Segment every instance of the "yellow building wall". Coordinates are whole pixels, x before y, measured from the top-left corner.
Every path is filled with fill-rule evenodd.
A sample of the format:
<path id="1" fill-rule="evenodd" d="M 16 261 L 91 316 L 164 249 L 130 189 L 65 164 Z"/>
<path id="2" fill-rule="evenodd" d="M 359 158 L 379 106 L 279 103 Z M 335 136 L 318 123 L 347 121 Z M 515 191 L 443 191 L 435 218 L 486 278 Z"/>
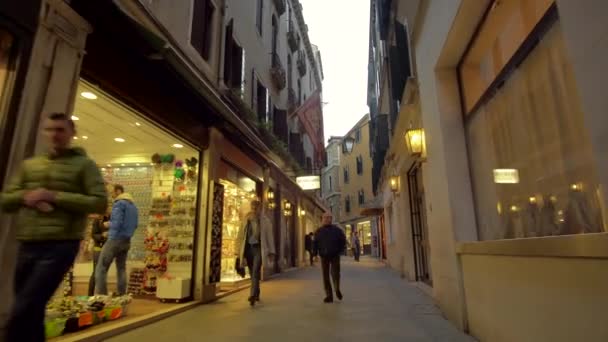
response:
<path id="1" fill-rule="evenodd" d="M 608 325 L 605 320 L 608 315 L 608 259 L 541 257 L 526 257 L 483 255 L 461 255 L 469 331 L 482 342 L 568 342 L 579 341 L 592 342 L 608 341 Z"/>
<path id="2" fill-rule="evenodd" d="M 372 175 L 372 163 L 369 146 L 369 116 L 365 121 L 361 121 L 346 135 L 355 138 L 355 132 L 358 127 L 361 133 L 361 137 L 359 142 L 354 144 L 352 153 L 341 153 L 339 176 L 341 187 L 341 213 L 340 218 L 342 222 L 346 222 L 360 218 L 360 206 L 358 203 L 358 192 L 363 189 L 365 194 L 365 202 L 373 200 Z M 356 159 L 359 155 L 363 157 L 363 174 L 357 175 Z M 351 212 L 347 213 L 345 207 L 345 198 L 350 194 L 351 204 Z M 344 182 L 344 168 L 348 166 L 350 171 L 348 183 Z"/>

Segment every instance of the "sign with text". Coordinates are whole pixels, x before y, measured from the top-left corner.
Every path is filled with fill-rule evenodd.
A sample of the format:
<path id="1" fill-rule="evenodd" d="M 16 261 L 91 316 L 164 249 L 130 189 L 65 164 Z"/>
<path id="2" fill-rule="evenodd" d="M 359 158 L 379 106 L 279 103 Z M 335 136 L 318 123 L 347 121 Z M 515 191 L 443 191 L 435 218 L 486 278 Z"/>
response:
<path id="1" fill-rule="evenodd" d="M 494 182 L 497 184 L 518 184 L 519 182 L 519 177 L 518 170 L 516 169 L 495 169 L 493 170 L 494 176 Z"/>
<path id="2" fill-rule="evenodd" d="M 297 177 L 296 180 L 297 184 L 304 190 L 315 190 L 320 189 L 320 176 L 305 176 L 301 177 Z"/>

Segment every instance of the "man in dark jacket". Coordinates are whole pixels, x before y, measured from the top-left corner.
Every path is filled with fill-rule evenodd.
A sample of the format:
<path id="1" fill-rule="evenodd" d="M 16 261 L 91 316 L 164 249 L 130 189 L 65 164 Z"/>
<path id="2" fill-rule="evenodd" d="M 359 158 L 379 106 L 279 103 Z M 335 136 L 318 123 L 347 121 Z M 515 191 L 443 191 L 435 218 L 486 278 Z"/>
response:
<path id="1" fill-rule="evenodd" d="M 107 195 L 103 179 L 95 162 L 88 157 L 83 149 L 70 147 L 76 132 L 74 122 L 65 113 L 55 113 L 48 116 L 43 123 L 44 135 L 48 144 L 48 152 L 24 161 L 18 173 L 16 173 L 2 194 L 0 203 L 5 213 L 18 212 L 16 223 L 16 237 L 19 243 L 14 283 L 15 300 L 7 327 L 6 341 L 45 341 L 44 319 L 46 304 L 62 281 L 65 274 L 74 262 L 84 235 L 88 215 L 92 213 L 104 213 L 107 205 Z"/>
<path id="2" fill-rule="evenodd" d="M 96 294 L 104 295 L 108 295 L 107 284 L 107 274 L 112 262 L 116 259 L 117 281 L 117 289 L 118 295 L 125 295 L 127 288 L 126 261 L 130 247 L 131 239 L 138 225 L 138 219 L 139 213 L 132 197 L 129 193 L 125 193 L 123 185 L 114 185 L 114 192 L 113 196 L 114 200 L 110 220 L 104 223 L 105 228 L 109 229 L 108 238 L 101 251 L 95 272 Z"/>
<path id="3" fill-rule="evenodd" d="M 333 302 L 333 293 L 331 284 L 329 278 L 331 274 L 336 295 L 340 301 L 343 297 L 340 288 L 340 255 L 346 246 L 346 237 L 342 229 L 332 223 L 333 218 L 331 214 L 327 213 L 323 215 L 322 227 L 318 229 L 315 235 L 315 246 L 322 262 L 322 268 L 323 280 L 326 293 L 325 303 L 329 303 Z"/>
<path id="4" fill-rule="evenodd" d="M 92 223 L 91 237 L 93 241 L 93 271 L 89 280 L 88 296 L 93 296 L 95 289 L 95 271 L 97 267 L 98 262 L 101 251 L 108 237 L 108 231 L 104 224 L 109 221 L 110 217 L 110 211 L 105 215 L 97 215 L 94 219 Z"/>
<path id="5" fill-rule="evenodd" d="M 315 244 L 314 237 L 314 233 L 310 232 L 312 233 L 307 234 L 305 238 L 305 248 L 308 253 L 309 253 L 310 265 L 313 266 L 314 262 L 315 253 L 315 249 L 314 244 Z"/>

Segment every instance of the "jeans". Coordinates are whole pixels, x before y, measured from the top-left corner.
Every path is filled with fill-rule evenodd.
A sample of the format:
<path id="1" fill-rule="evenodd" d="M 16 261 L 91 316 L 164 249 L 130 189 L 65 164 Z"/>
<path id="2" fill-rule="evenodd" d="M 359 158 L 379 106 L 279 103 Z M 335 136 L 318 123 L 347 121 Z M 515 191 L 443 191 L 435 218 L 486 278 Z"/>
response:
<path id="1" fill-rule="evenodd" d="M 107 284 L 107 274 L 110 266 L 113 261 L 116 260 L 117 277 L 117 291 L 120 296 L 126 294 L 127 287 L 126 264 L 127 257 L 130 246 L 130 239 L 126 240 L 108 240 L 104 245 L 101 252 L 95 272 L 96 294 L 103 295 L 108 295 Z"/>
<path id="2" fill-rule="evenodd" d="M 55 241 L 21 242 L 18 251 L 14 281 L 15 300 L 7 326 L 7 342 L 45 342 L 45 334 L 44 321 L 46 305 L 60 285 L 65 275 L 73 264 L 79 251 L 80 241 Z"/>
<path id="3" fill-rule="evenodd" d="M 92 296 L 94 295 L 95 287 L 95 275 L 98 262 L 101 251 L 94 251 L 93 254 L 93 271 L 90 277 L 89 281 L 88 296 Z"/>
<path id="4" fill-rule="evenodd" d="M 340 292 L 340 255 L 330 257 L 321 257 L 322 267 L 323 280 L 327 298 L 333 298 L 333 294 L 332 287 L 330 281 L 330 272 L 336 294 Z"/>
<path id="5" fill-rule="evenodd" d="M 359 261 L 360 257 L 360 253 L 361 251 L 359 246 L 355 246 L 354 248 L 353 246 L 353 253 L 355 261 Z"/>
<path id="6" fill-rule="evenodd" d="M 251 245 L 247 243 L 245 252 L 245 256 L 247 263 L 247 265 L 250 271 L 252 285 L 250 291 L 250 297 L 259 298 L 260 294 L 260 283 L 261 269 L 262 259 L 261 248 L 260 244 Z"/>
<path id="7" fill-rule="evenodd" d="M 314 263 L 314 259 L 315 255 L 314 251 L 310 250 L 308 250 L 310 262 L 311 267 Z"/>

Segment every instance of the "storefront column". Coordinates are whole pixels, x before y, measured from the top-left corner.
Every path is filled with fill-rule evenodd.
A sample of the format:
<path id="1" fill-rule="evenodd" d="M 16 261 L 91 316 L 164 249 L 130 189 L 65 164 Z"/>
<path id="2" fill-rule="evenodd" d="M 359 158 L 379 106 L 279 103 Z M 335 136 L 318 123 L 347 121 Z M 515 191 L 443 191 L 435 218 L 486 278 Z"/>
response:
<path id="1" fill-rule="evenodd" d="M 25 159 L 35 153 L 39 153 L 43 147 L 36 143 L 39 136 L 41 114 L 56 111 L 70 113 L 73 107 L 76 89 L 87 36 L 91 31 L 90 25 L 75 12 L 63 0 L 47 0 L 42 6 L 39 26 L 37 30 L 23 92 L 10 155 L 7 167 L 9 177 L 21 163 Z M 4 299 L 0 303 L 0 326 L 4 326 L 5 318 L 12 301 L 12 287 L 16 247 L 14 241 L 14 228 L 7 217 L 1 216 L 0 225 L 4 230 L 3 237 L 0 241 L 0 263 L 3 275 L 0 280 L 0 297 Z"/>

